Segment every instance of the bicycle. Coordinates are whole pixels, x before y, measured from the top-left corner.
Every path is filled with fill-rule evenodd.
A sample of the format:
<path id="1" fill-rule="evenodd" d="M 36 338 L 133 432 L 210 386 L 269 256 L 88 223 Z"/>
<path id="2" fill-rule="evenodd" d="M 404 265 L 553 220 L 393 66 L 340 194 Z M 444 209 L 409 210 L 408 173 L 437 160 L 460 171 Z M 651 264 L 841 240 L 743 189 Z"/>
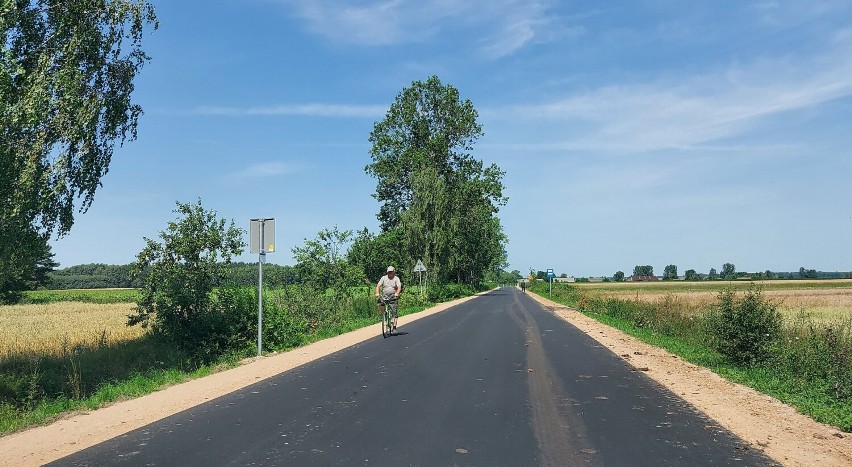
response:
<path id="1" fill-rule="evenodd" d="M 393 314 L 391 312 L 391 305 L 395 304 L 395 300 L 382 295 L 380 298 L 383 305 L 382 322 L 382 335 L 384 339 L 392 335 L 395 329 Z"/>

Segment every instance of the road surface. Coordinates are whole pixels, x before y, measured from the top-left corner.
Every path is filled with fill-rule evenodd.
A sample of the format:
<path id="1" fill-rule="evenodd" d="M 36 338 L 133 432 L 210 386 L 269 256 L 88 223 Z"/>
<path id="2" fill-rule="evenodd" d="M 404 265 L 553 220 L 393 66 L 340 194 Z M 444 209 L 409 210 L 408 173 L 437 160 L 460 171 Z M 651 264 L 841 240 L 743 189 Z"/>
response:
<path id="1" fill-rule="evenodd" d="M 514 288 L 503 288 L 399 328 L 399 335 L 384 339 L 379 335 L 370 340 L 56 461 L 53 465 L 380 465 L 566 466 L 773 465 L 772 460 L 746 447 L 744 443 L 607 349 Z"/>

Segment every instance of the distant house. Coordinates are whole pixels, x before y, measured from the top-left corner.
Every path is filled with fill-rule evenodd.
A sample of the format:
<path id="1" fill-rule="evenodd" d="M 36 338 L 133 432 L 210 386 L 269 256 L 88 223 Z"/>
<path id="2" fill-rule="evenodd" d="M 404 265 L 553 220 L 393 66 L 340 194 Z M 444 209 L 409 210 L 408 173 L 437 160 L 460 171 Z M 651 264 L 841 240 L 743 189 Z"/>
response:
<path id="1" fill-rule="evenodd" d="M 554 282 L 561 283 L 572 283 L 576 281 L 575 277 L 571 276 L 569 277 L 556 277 L 554 278 Z"/>
<path id="2" fill-rule="evenodd" d="M 625 281 L 635 282 L 648 281 L 657 281 L 660 279 L 656 276 L 650 275 L 647 276 L 633 275 L 626 278 Z"/>

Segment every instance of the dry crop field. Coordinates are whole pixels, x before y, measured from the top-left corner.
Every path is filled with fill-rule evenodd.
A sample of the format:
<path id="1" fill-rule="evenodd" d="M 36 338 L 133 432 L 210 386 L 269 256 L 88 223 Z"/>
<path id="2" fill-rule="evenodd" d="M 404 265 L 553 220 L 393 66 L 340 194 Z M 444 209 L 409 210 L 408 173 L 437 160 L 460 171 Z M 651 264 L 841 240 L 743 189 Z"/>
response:
<path id="1" fill-rule="evenodd" d="M 802 311 L 809 315 L 817 322 L 827 323 L 852 319 L 852 280 L 789 280 L 757 281 L 753 283 L 761 288 L 764 295 L 778 305 L 778 309 L 784 317 L 790 320 L 795 319 Z M 657 302 L 665 300 L 674 300 L 686 311 L 699 311 L 707 308 L 715 302 L 721 290 L 729 286 L 742 290 L 750 286 L 751 282 L 696 282 L 669 281 L 661 282 L 581 283 L 575 285 L 581 290 L 593 291 L 603 296 L 625 300 L 636 300 L 646 302 Z"/>
<path id="2" fill-rule="evenodd" d="M 135 305 L 128 303 L 99 304 L 76 302 L 57 302 L 55 303 L 0 306 L 0 360 L 13 355 L 30 354 L 53 356 L 61 355 L 77 346 L 93 346 L 117 343 L 138 338 L 146 332 L 140 326 L 126 327 L 127 316 Z"/>

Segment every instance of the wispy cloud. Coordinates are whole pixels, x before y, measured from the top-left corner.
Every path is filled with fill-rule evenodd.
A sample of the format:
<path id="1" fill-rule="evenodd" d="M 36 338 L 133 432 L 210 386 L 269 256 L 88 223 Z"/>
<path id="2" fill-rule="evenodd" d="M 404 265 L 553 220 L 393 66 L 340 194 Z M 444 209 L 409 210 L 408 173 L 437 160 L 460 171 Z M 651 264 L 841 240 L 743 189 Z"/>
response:
<path id="1" fill-rule="evenodd" d="M 235 173 L 233 177 L 240 179 L 252 179 L 276 177 L 294 172 L 294 168 L 287 164 L 282 162 L 267 162 L 249 166 Z"/>
<path id="2" fill-rule="evenodd" d="M 202 115 L 241 117 L 250 116 L 301 116 L 355 118 L 373 118 L 383 116 L 388 106 L 376 105 L 317 104 L 299 104 L 297 105 L 282 105 L 262 107 L 236 107 L 214 106 L 202 106 L 195 109 L 192 113 Z"/>
<path id="3" fill-rule="evenodd" d="M 558 32 L 561 27 L 571 34 L 576 34 L 580 29 L 562 24 L 561 19 L 550 15 L 547 0 L 476 0 L 461 2 L 454 0 L 425 0 L 417 2 L 409 2 L 398 0 L 371 0 L 354 5 L 347 0 L 283 0 L 294 6 L 298 16 L 306 20 L 309 30 L 336 42 L 372 46 L 400 45 L 440 40 L 444 37 L 469 37 L 471 43 L 476 44 L 477 51 L 488 58 L 497 58 L 511 54 L 531 43 L 548 41 L 563 35 Z"/>
<path id="4" fill-rule="evenodd" d="M 733 66 L 723 71 L 691 76 L 663 76 L 653 82 L 606 86 L 551 102 L 485 110 L 482 115 L 499 118 L 562 122 L 568 128 L 581 124 L 591 130 L 558 143 L 574 149 L 599 150 L 644 151 L 677 148 L 688 148 L 721 140 L 749 131 L 768 117 L 786 112 L 811 108 L 826 102 L 852 95 L 852 50 L 847 48 L 818 58 L 805 61 L 789 59 L 757 62 L 747 66 Z"/>

